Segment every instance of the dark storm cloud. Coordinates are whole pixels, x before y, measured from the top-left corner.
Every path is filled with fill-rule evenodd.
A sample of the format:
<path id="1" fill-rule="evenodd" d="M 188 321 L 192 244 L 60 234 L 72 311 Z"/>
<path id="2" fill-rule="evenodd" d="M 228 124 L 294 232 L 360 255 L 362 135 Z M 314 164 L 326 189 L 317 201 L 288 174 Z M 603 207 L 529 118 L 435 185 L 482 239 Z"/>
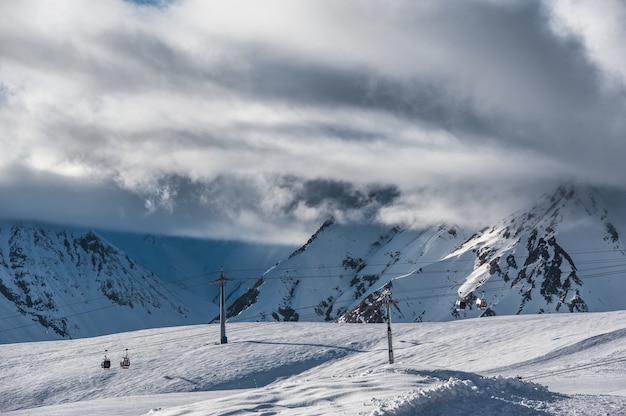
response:
<path id="1" fill-rule="evenodd" d="M 2 199 L 0 206 L 0 217 L 16 220 L 35 220 L 95 227 L 128 228 L 138 218 L 145 217 L 144 202 L 138 195 L 122 190 L 113 182 L 90 183 L 80 179 L 69 179 L 63 176 L 29 170 L 15 165 L 8 171 L 1 171 L 3 180 L 0 184 L 0 192 Z M 19 175 L 19 181 L 13 179 Z"/>
<path id="2" fill-rule="evenodd" d="M 399 54 L 415 55 L 417 75 L 407 74 L 395 75 L 372 65 L 338 65 L 319 58 L 277 50 L 274 46 L 260 43 L 232 43 L 210 39 L 217 49 L 229 50 L 228 59 L 216 62 L 209 71 L 194 67 L 194 61 L 170 52 L 162 45 L 152 51 L 148 41 L 146 47 L 127 45 L 138 60 L 142 58 L 133 51 L 146 50 L 146 56 L 159 59 L 151 68 L 163 67 L 162 73 L 169 73 L 195 84 L 196 88 L 206 82 L 228 89 L 235 95 L 269 103 L 282 101 L 288 105 L 326 107 L 340 106 L 385 112 L 461 133 L 468 133 L 467 138 L 497 140 L 509 146 L 545 146 L 547 152 L 562 147 L 562 143 L 578 143 L 598 128 L 597 122 L 589 123 L 593 116 L 610 119 L 616 117 L 615 104 L 620 104 L 620 96 L 612 98 L 601 95 L 599 70 L 587 58 L 584 48 L 577 39 L 559 37 L 549 29 L 549 15 L 535 2 L 523 2 L 507 7 L 471 2 L 452 8 L 440 8 L 429 17 L 408 13 L 400 22 L 407 27 L 407 38 L 422 36 L 418 28 L 425 26 L 444 56 L 437 65 L 447 66 L 442 73 L 421 73 L 420 62 L 423 58 L 419 47 L 399 50 Z M 120 36 L 120 45 L 125 42 L 126 36 Z"/>
<path id="3" fill-rule="evenodd" d="M 480 118 L 474 111 L 469 101 L 453 97 L 442 82 L 434 81 L 423 81 L 411 78 L 405 79 L 393 78 L 366 68 L 334 68 L 319 62 L 298 61 L 286 56 L 273 56 L 271 50 L 261 53 L 255 52 L 251 61 L 254 71 L 248 74 L 241 74 L 241 79 L 232 79 L 230 83 L 221 83 L 236 88 L 241 85 L 248 85 L 250 90 L 241 89 L 241 92 L 251 94 L 256 100 L 283 101 L 297 106 L 351 107 L 359 109 L 387 112 L 396 116 L 419 120 L 448 128 L 485 132 L 488 128 L 488 120 Z M 359 135 L 368 136 L 365 131 Z"/>
<path id="4" fill-rule="evenodd" d="M 97 39 L 99 44 L 106 49 L 114 52 L 114 59 L 106 59 L 101 61 L 101 69 L 106 78 L 106 84 L 94 87 L 106 90 L 119 90 L 125 92 L 129 92 L 134 90 L 147 91 L 164 88 L 181 89 L 186 93 L 202 90 L 206 84 L 217 83 L 223 83 L 231 73 L 226 62 L 215 62 L 209 66 L 172 44 L 158 34 L 136 29 L 124 28 L 117 28 L 109 32 L 99 34 Z M 95 83 L 102 81 L 101 75 L 97 75 L 94 79 Z"/>
<path id="5" fill-rule="evenodd" d="M 215 37 L 205 39 L 210 50 L 216 49 L 218 57 L 207 63 L 173 45 L 157 34 L 122 27 L 97 35 L 99 47 L 114 51 L 113 59 L 100 58 L 88 50 L 81 50 L 69 43 L 32 43 L 19 51 L 29 62 L 39 56 L 49 57 L 45 61 L 52 70 L 66 71 L 66 62 L 73 62 L 73 72 L 90 76 L 97 89 L 131 91 L 139 89 L 174 88 L 190 93 L 198 93 L 214 86 L 230 91 L 234 95 L 270 103 L 275 101 L 302 106 L 344 106 L 382 111 L 423 121 L 455 131 L 472 133 L 472 137 L 497 137 L 515 144 L 520 142 L 545 143 L 539 136 L 548 135 L 555 136 L 568 130 L 567 121 L 574 133 L 586 125 L 584 119 L 568 117 L 567 112 L 579 115 L 587 109 L 599 104 L 597 71 L 586 59 L 580 44 L 572 39 L 563 40 L 549 31 L 546 13 L 536 3 L 528 2 L 511 7 L 497 8 L 487 4 L 468 4 L 436 12 L 436 27 L 422 16 L 407 14 L 402 23 L 409 27 L 408 38 L 420 36 L 419 30 L 409 30 L 426 24 L 446 57 L 441 64 L 457 67 L 450 75 L 457 85 L 450 85 L 450 77 L 438 78 L 436 74 L 391 76 L 373 66 L 361 65 L 343 66 L 310 57 L 278 51 L 273 45 L 235 42 Z M 489 93 L 504 112 L 484 111 L 483 97 L 468 93 L 474 79 L 493 91 Z M 550 110 L 534 116 L 531 108 L 525 108 L 522 120 L 517 120 L 516 101 L 527 101 L 523 105 Z M 417 69 L 422 57 L 418 47 L 397 52 L 415 55 Z M 6 44 L 22 45 L 26 40 L 17 39 Z M 529 133 L 515 134 L 523 129 Z"/>
<path id="6" fill-rule="evenodd" d="M 293 193 L 293 201 L 290 207 L 293 207 L 301 202 L 310 207 L 317 207 L 329 205 L 335 209 L 342 210 L 359 209 L 369 205 L 376 205 L 377 208 L 392 203 L 400 194 L 399 190 L 394 186 L 370 185 L 360 189 L 351 183 L 329 179 L 316 179 L 312 180 L 307 180 L 293 187 L 296 189 Z"/>
<path id="7" fill-rule="evenodd" d="M 209 182 L 203 181 L 193 181 L 186 177 L 177 175 L 169 175 L 158 179 L 155 193 L 148 195 L 148 203 L 154 207 L 168 207 L 170 203 L 188 208 L 195 205 L 194 209 L 209 213 L 212 218 L 226 219 L 242 208 L 254 210 L 262 217 L 262 203 L 268 198 L 266 193 L 275 187 L 285 191 L 289 198 L 272 208 L 282 216 L 291 217 L 297 209 L 298 203 L 313 208 L 318 208 L 324 211 L 323 215 L 329 216 L 338 211 L 358 210 L 370 206 L 374 211 L 392 203 L 400 194 L 396 186 L 375 184 L 358 187 L 352 183 L 327 179 L 308 180 L 301 177 L 291 176 L 281 176 L 261 178 L 255 178 L 243 176 L 222 175 Z"/>
<path id="8" fill-rule="evenodd" d="M 125 0 L 123 1 L 141 6 L 163 7 L 165 7 L 170 4 L 174 0 Z"/>
<path id="9" fill-rule="evenodd" d="M 24 220 L 44 220 L 62 224 L 68 223 L 68 213 L 73 213 L 71 224 L 80 226 L 119 229 L 148 233 L 185 234 L 199 237 L 209 235 L 216 238 L 267 241 L 278 243 L 298 242 L 298 237 L 310 231 L 308 222 L 303 222 L 299 212 L 301 204 L 314 208 L 320 218 L 334 217 L 347 221 L 354 219 L 374 219 L 381 208 L 390 205 L 398 195 L 398 190 L 393 186 L 372 185 L 358 189 L 352 184 L 328 180 L 309 180 L 299 177 L 261 177 L 222 175 L 210 181 L 194 181 L 187 177 L 173 174 L 158 178 L 152 188 L 132 192 L 122 188 L 114 182 L 92 183 L 32 172 L 22 168 L 15 168 L 12 174 L 21 176 L 20 187 L 0 183 L 0 191 L 4 198 L 0 210 L 0 218 Z M 281 189 L 289 198 L 269 202 L 275 189 Z M 264 219 L 271 216 L 273 222 L 266 225 Z M 276 226 L 283 231 L 276 234 Z M 240 223 L 240 228 L 231 226 Z"/>
<path id="10" fill-rule="evenodd" d="M 5 204 L 0 210 L 2 216 L 26 215 L 35 219 L 100 224 L 107 227 L 153 229 L 160 232 L 255 239 L 286 240 L 297 243 L 330 214 L 345 221 L 372 219 L 420 223 L 447 220 L 471 222 L 508 214 L 511 207 L 564 180 L 623 187 L 626 122 L 626 55 L 622 50 L 626 35 L 620 24 L 626 10 L 619 2 L 604 2 L 601 13 L 588 2 L 492 1 L 300 1 L 237 2 L 104 0 L 92 3 L 70 0 L 47 3 L 26 0 L 0 4 L 0 144 L 0 190 Z"/>
<path id="11" fill-rule="evenodd" d="M 315 132 L 326 137 L 331 137 L 347 141 L 368 142 L 374 141 L 381 138 L 380 134 L 374 130 L 361 128 L 357 126 L 351 127 L 339 122 L 313 122 L 306 125 L 291 123 L 283 123 L 270 126 L 259 124 L 250 124 L 246 125 L 242 124 L 238 126 L 239 128 L 283 135 L 294 137 L 301 137 L 309 135 L 313 132 Z"/>

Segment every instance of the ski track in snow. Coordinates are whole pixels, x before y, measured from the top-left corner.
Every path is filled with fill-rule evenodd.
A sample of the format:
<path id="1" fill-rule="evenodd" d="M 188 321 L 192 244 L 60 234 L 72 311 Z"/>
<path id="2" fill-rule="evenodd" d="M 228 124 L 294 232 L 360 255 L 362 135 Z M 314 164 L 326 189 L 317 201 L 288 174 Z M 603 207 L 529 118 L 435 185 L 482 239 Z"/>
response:
<path id="1" fill-rule="evenodd" d="M 455 415 L 476 413 L 487 415 L 626 415 L 626 311 L 604 313 L 532 315 L 484 318 L 442 323 L 393 324 L 394 364 L 388 364 L 386 324 L 276 323 L 239 323 L 227 325 L 229 344 L 219 345 L 219 325 L 202 325 L 145 330 L 84 339 L 0 345 L 0 412 L 9 415 L 218 415 L 273 414 L 296 415 Z M 126 371 L 118 365 L 126 347 L 129 351 L 132 366 Z M 112 370 L 101 370 L 100 364 L 105 348 L 112 363 Z"/>

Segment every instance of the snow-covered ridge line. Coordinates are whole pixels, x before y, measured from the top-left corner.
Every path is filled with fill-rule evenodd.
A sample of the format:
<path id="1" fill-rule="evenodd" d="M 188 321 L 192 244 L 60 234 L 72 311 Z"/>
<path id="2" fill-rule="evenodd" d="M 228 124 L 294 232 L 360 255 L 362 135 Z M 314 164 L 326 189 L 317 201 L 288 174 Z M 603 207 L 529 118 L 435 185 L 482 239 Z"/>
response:
<path id="1" fill-rule="evenodd" d="M 626 299 L 620 295 L 626 288 L 626 251 L 619 237 L 626 232 L 626 219 L 623 214 L 626 203 L 626 194 L 590 188 L 561 187 L 552 194 L 546 194 L 531 207 L 517 212 L 497 223 L 478 231 L 443 225 L 415 229 L 369 225 L 328 224 L 320 229 L 297 256 L 290 257 L 264 275 L 264 283 L 256 288 L 255 301 L 249 308 L 230 318 L 237 320 L 299 320 L 359 322 L 380 322 L 384 314 L 380 309 L 381 293 L 389 288 L 397 302 L 392 309 L 393 320 L 402 322 L 451 320 L 466 317 L 504 315 L 527 313 L 604 311 L 626 309 Z M 454 306 L 458 298 L 466 301 L 468 309 L 456 310 Z M 478 308 L 475 301 L 479 298 L 487 303 L 487 309 Z"/>

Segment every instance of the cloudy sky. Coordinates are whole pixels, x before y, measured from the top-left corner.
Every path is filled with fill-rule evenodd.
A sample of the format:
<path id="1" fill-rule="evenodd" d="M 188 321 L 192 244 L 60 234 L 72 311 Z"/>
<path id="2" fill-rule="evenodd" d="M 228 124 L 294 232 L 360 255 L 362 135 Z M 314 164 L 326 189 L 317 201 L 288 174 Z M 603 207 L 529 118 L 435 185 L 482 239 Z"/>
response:
<path id="1" fill-rule="evenodd" d="M 475 224 L 497 220 L 563 182 L 626 187 L 626 25 L 626 5 L 623 1 L 533 0 L 314 1 L 164 0 L 130 2 L 121 0 L 0 1 L 0 218 L 41 220 L 75 225 L 221 238 L 302 244 L 330 214 L 343 221 L 377 221 L 418 226 L 435 221 Z"/>

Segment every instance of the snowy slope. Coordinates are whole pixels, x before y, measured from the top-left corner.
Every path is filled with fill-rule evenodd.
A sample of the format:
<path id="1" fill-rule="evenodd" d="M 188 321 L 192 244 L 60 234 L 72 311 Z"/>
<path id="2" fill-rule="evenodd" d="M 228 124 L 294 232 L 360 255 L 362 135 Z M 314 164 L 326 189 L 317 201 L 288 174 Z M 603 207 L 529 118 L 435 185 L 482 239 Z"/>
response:
<path id="1" fill-rule="evenodd" d="M 327 222 L 302 249 L 265 274 L 246 303 L 250 305 L 247 309 L 230 308 L 231 320 L 309 320 L 316 321 L 381 322 L 384 314 L 381 310 L 382 293 L 385 288 L 391 288 L 393 298 L 398 301 L 392 312 L 393 320 L 403 322 L 438 321 L 485 315 L 506 315 L 524 313 L 607 311 L 626 308 L 626 251 L 620 239 L 626 232 L 623 210 L 626 205 L 624 194 L 584 187 L 562 187 L 552 194 L 544 196 L 534 205 L 479 231 L 470 231 L 444 225 L 413 229 Z M 455 311 L 454 304 L 459 297 L 468 300 L 469 308 L 461 312 Z M 489 309 L 479 310 L 475 304 L 476 298 L 485 298 Z"/>
<path id="2" fill-rule="evenodd" d="M 465 235 L 457 232 L 456 228 L 442 225 L 419 231 L 372 225 L 344 225 L 328 221 L 306 245 L 264 275 L 257 302 L 251 307 L 239 313 L 235 320 L 294 320 L 333 321 L 353 307 L 372 292 L 394 279 L 416 272 L 425 265 L 436 262 L 466 239 Z"/>
<path id="3" fill-rule="evenodd" d="M 89 415 L 216 415 L 253 413 L 295 415 L 429 415 L 478 413 L 482 415 L 617 415 L 626 413 L 626 311 L 601 313 L 530 315 L 482 318 L 439 323 L 402 323 L 393 325 L 394 363 L 389 365 L 385 324 L 345 324 L 286 322 L 229 324 L 227 328 L 230 342 L 219 346 L 219 324 L 155 329 L 76 340 L 0 345 L 0 413 L 17 415 L 83 415 L 88 410 Z M 113 361 L 113 369 L 102 370 L 99 363 L 106 348 Z M 117 363 L 127 347 L 131 361 L 130 370 L 121 369 Z"/>

